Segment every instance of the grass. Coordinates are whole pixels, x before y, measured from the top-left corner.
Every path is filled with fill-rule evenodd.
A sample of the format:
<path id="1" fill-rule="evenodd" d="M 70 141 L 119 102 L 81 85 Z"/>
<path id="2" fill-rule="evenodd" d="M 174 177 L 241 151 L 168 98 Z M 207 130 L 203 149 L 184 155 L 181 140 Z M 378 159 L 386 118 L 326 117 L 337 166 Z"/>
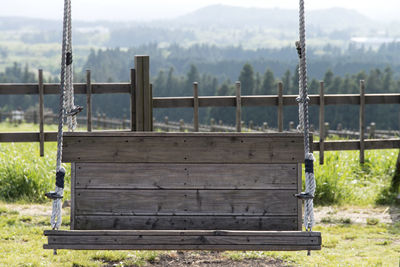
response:
<path id="1" fill-rule="evenodd" d="M 143 266 L 150 262 L 157 262 L 162 254 L 175 253 L 173 252 L 136 251 L 75 251 L 59 250 L 57 257 L 49 250 L 43 250 L 43 245 L 46 241 L 42 231 L 49 229 L 49 217 L 40 215 L 26 215 L 29 205 L 12 204 L 0 203 L 0 266 L 129 266 Z M 392 225 L 380 223 L 372 225 L 347 223 L 346 220 L 334 219 L 335 222 L 328 225 L 324 224 L 315 227 L 315 231 L 321 231 L 323 238 L 323 251 L 312 252 L 312 256 L 308 257 L 306 252 L 228 252 L 221 254 L 222 258 L 231 259 L 238 261 L 245 259 L 273 258 L 280 259 L 293 266 L 398 266 L 400 251 L 400 222 Z M 38 205 L 40 211 L 52 208 L 48 203 L 44 205 Z M 69 221 L 68 208 L 64 215 L 64 220 Z M 17 208 L 21 212 L 14 212 Z M 63 229 L 68 229 L 64 224 Z"/>
<path id="2" fill-rule="evenodd" d="M 393 228 L 399 231 L 399 225 L 395 226 L 391 226 L 383 224 L 373 225 L 363 225 L 337 224 L 330 226 L 319 226 L 314 229 L 322 232 L 323 238 L 323 249 L 320 251 L 312 252 L 312 256 L 308 257 L 305 252 L 263 252 L 265 253 L 255 252 L 240 253 L 234 252 L 227 252 L 226 255 L 236 259 L 249 258 L 253 253 L 257 253 L 257 257 L 270 256 L 281 259 L 296 266 L 399 266 L 400 240 L 400 236 L 394 233 Z"/>

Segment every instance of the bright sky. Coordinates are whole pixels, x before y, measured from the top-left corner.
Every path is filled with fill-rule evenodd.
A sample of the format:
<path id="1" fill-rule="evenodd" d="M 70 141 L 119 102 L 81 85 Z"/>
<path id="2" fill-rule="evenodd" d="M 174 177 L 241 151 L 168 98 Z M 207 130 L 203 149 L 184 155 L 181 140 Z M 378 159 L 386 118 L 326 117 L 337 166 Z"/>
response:
<path id="1" fill-rule="evenodd" d="M 126 0 L 72 0 L 74 19 L 85 20 L 146 20 L 175 17 L 208 5 L 217 4 L 221 4 L 248 7 L 255 7 L 274 8 L 272 7 L 295 9 L 298 7 L 298 0 L 202 0 L 198 1 L 190 0 L 148 0 L 144 1 Z M 334 7 L 341 7 L 354 9 L 372 18 L 391 20 L 400 20 L 400 0 L 394 0 L 306 0 L 306 10 Z M 24 16 L 57 19 L 61 19 L 64 0 L 0 0 L 0 16 Z"/>

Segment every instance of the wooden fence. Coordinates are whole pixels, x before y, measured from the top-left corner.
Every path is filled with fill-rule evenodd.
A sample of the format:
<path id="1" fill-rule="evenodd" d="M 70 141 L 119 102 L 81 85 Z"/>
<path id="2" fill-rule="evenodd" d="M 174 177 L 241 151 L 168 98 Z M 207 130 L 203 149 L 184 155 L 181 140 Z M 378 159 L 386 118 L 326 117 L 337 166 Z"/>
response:
<path id="1" fill-rule="evenodd" d="M 279 133 L 283 131 L 283 106 L 297 106 L 296 95 L 283 95 L 283 83 L 278 83 L 277 95 L 249 96 L 241 96 L 241 82 L 236 82 L 236 96 L 198 96 L 198 83 L 193 83 L 193 97 L 153 97 L 150 81 L 149 56 L 135 56 L 135 69 L 131 69 L 131 81 L 127 83 L 92 83 L 90 71 L 87 71 L 86 83 L 78 83 L 74 85 L 75 94 L 86 94 L 86 110 L 87 132 L 92 131 L 92 94 L 125 94 L 130 95 L 130 131 L 151 131 L 153 127 L 153 108 L 193 108 L 194 119 L 193 128 L 195 132 L 201 130 L 199 122 L 199 109 L 206 107 L 236 107 L 236 131 L 242 131 L 242 107 L 255 106 L 276 106 L 278 110 L 277 120 Z M 335 94 L 325 95 L 324 90 L 324 83 L 320 82 L 320 95 L 310 95 L 310 105 L 319 105 L 319 128 L 321 132 L 321 139 L 313 143 L 313 149 L 320 152 L 320 163 L 324 164 L 324 151 L 355 150 L 360 150 L 360 162 L 363 163 L 365 150 L 372 149 L 387 149 L 400 148 L 400 139 L 394 138 L 383 140 L 365 140 L 365 106 L 373 104 L 400 104 L 400 94 L 365 94 L 365 86 L 364 81 L 360 81 L 360 94 Z M 43 84 L 43 71 L 39 69 L 38 84 L 0 84 L 0 95 L 39 95 L 39 132 L 9 133 L 0 133 L 0 142 L 40 142 L 40 154 L 44 156 L 44 142 L 55 142 L 57 133 L 53 132 L 44 132 L 44 95 L 54 95 L 59 93 L 59 84 Z M 324 135 L 325 121 L 325 109 L 326 105 L 359 105 L 359 140 L 325 141 Z"/>

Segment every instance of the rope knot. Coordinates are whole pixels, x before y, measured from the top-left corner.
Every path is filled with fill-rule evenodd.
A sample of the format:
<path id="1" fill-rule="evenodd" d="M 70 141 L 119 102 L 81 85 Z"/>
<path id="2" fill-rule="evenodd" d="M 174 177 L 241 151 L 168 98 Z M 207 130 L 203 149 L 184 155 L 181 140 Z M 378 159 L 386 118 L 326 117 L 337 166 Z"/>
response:
<path id="1" fill-rule="evenodd" d="M 296 99 L 297 103 L 302 104 L 306 103 L 307 105 L 310 101 L 310 99 L 307 95 L 307 97 L 304 97 L 298 96 Z"/>
<path id="2" fill-rule="evenodd" d="M 301 46 L 300 41 L 296 41 L 295 44 L 298 54 L 298 55 L 301 60 L 302 56 L 302 50 Z"/>

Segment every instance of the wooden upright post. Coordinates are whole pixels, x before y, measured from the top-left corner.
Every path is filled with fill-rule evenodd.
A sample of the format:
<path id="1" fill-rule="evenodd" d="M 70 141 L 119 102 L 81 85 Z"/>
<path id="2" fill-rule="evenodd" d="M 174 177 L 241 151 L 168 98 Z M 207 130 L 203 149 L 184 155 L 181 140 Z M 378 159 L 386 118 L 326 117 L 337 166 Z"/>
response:
<path id="1" fill-rule="evenodd" d="M 195 82 L 193 83 L 194 107 L 194 117 L 193 121 L 194 127 L 194 132 L 199 132 L 199 103 L 198 88 L 198 84 L 199 83 Z"/>
<path id="2" fill-rule="evenodd" d="M 153 131 L 154 120 L 153 115 L 153 84 L 150 84 L 150 105 L 149 109 L 150 115 L 150 130 L 148 131 Z"/>
<path id="3" fill-rule="evenodd" d="M 91 77 L 91 72 L 92 71 L 88 70 L 86 72 L 86 87 L 87 105 L 87 130 L 88 132 L 92 132 L 92 105 L 91 96 L 92 92 Z"/>
<path id="4" fill-rule="evenodd" d="M 365 161 L 365 145 L 364 141 L 365 131 L 365 84 L 364 80 L 361 80 L 360 83 L 360 162 L 362 165 Z"/>
<path id="5" fill-rule="evenodd" d="M 151 113 L 152 106 L 152 102 L 150 88 L 150 65 L 149 56 L 135 56 L 136 83 L 135 93 L 136 99 L 135 98 L 136 108 L 136 131 L 152 131 L 152 111 Z"/>
<path id="6" fill-rule="evenodd" d="M 241 132 L 242 131 L 241 118 L 241 82 L 237 81 L 239 82 L 236 82 L 236 130 L 237 132 Z"/>
<path id="7" fill-rule="evenodd" d="M 38 79 L 39 99 L 39 121 L 40 121 L 39 125 L 40 135 L 39 133 L 40 145 L 40 156 L 43 157 L 44 155 L 44 94 L 43 75 L 43 70 L 39 68 Z"/>
<path id="8" fill-rule="evenodd" d="M 320 165 L 323 165 L 324 163 L 324 150 L 325 130 L 325 111 L 324 113 L 325 107 L 325 102 L 324 85 L 324 81 L 320 82 L 320 102 L 319 121 L 320 141 L 319 140 L 320 147 L 320 152 L 319 157 L 320 161 Z"/>
<path id="9" fill-rule="evenodd" d="M 283 132 L 283 84 L 284 83 L 280 82 L 278 84 L 278 130 L 279 132 Z"/>
<path id="10" fill-rule="evenodd" d="M 136 71 L 135 69 L 131 69 L 130 73 L 131 79 L 131 89 L 130 96 L 131 94 L 130 105 L 131 112 L 130 125 L 131 131 L 136 131 L 136 105 L 135 101 L 136 97 L 136 89 L 135 91 L 136 85 Z"/>

